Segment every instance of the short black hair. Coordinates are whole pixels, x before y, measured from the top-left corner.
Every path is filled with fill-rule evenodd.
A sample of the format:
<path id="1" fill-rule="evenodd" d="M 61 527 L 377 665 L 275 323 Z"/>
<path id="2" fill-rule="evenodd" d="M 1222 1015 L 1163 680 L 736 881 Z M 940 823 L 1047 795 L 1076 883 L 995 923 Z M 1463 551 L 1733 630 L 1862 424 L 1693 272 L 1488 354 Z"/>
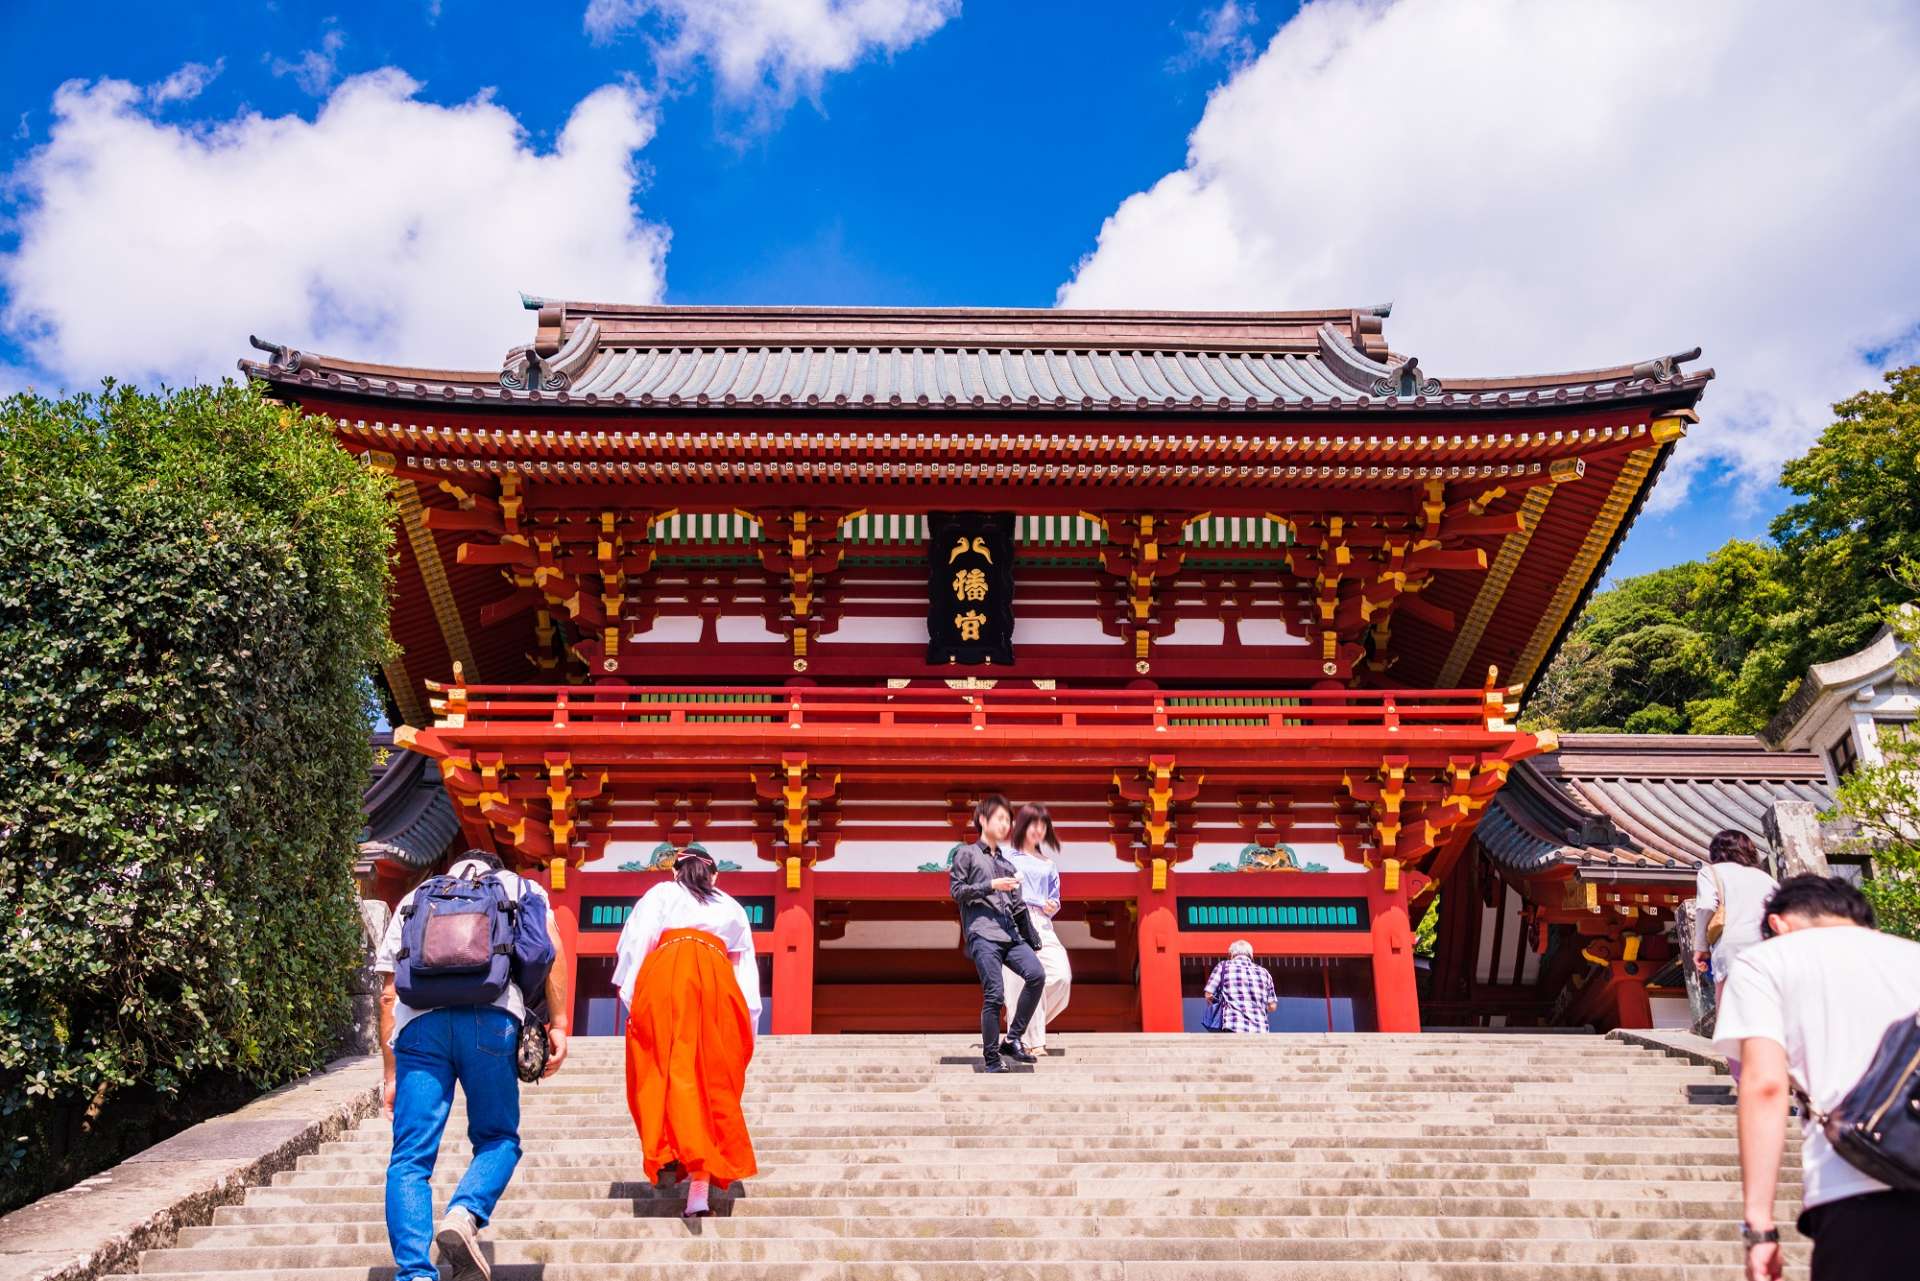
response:
<path id="1" fill-rule="evenodd" d="M 495 871 L 505 870 L 504 860 L 496 853 L 475 848 L 471 848 L 451 861 L 457 863 L 472 860 L 481 861 Z"/>
<path id="2" fill-rule="evenodd" d="M 1868 928 L 1875 927 L 1875 915 L 1872 906 L 1858 888 L 1842 878 L 1804 874 L 1785 879 L 1767 902 L 1764 909 L 1767 916 L 1795 916 L 1803 918 L 1838 917 Z M 1772 932 L 1763 919 L 1763 936 L 1772 937 Z"/>
<path id="3" fill-rule="evenodd" d="M 1012 807 L 1005 797 L 997 793 L 992 793 L 981 797 L 973 807 L 973 819 L 976 827 L 983 827 L 985 822 L 996 809 L 1006 811 L 1011 817 Z"/>

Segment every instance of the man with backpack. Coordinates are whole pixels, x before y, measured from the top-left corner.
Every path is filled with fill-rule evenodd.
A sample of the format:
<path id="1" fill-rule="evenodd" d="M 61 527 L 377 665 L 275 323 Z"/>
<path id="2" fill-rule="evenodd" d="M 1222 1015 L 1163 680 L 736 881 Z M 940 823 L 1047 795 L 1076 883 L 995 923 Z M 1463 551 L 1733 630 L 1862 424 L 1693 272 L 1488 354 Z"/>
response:
<path id="1" fill-rule="evenodd" d="M 1840 879 L 1803 875 L 1786 880 L 1766 903 L 1762 942 L 1748 949 L 1731 968 L 1715 1031 L 1715 1047 L 1741 1062 L 1738 1124 L 1748 1278 L 1758 1281 L 1783 1275 L 1774 1209 L 1790 1096 L 1799 1093 L 1803 1120 L 1803 1210 L 1796 1225 L 1814 1241 L 1813 1281 L 1872 1281 L 1912 1278 L 1920 1252 L 1920 1168 L 1902 1157 L 1914 1140 L 1915 1073 L 1920 1051 L 1913 1024 L 1920 1009 L 1920 944 L 1875 931 L 1872 908 L 1857 888 Z M 1873 1119 L 1859 1132 L 1845 1122 L 1855 1116 Z"/>
<path id="2" fill-rule="evenodd" d="M 498 856 L 472 849 L 403 898 L 376 956 L 374 969 L 386 975 L 381 1002 L 384 1112 L 393 1122 L 393 1146 L 386 1179 L 385 1215 L 398 1281 L 439 1281 L 443 1274 L 429 1259 L 429 1243 L 437 1244 L 450 1281 L 486 1281 L 491 1271 L 477 1241 L 521 1158 L 519 1081 L 553 1075 L 566 1059 L 570 1014 L 557 941 L 547 927 L 548 903 L 543 888 L 504 869 Z M 432 1176 L 457 1083 L 466 1097 L 472 1157 L 437 1232 L 433 1228 Z M 529 1025 L 529 996 L 536 1011 L 543 1002 L 550 1015 L 544 1071 L 521 1068 L 523 1027 L 536 1065 L 541 1041 L 538 1018 Z"/>

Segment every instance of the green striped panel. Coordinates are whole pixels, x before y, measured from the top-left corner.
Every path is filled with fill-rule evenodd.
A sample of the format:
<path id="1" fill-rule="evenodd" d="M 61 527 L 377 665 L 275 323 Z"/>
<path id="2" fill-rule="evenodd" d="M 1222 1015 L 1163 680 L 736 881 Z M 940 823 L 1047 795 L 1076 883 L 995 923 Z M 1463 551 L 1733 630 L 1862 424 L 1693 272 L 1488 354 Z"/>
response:
<path id="1" fill-rule="evenodd" d="M 1168 707 L 1208 705 L 1258 707 L 1263 708 L 1299 706 L 1299 699 L 1290 697 L 1239 696 L 1223 698 L 1169 696 L 1165 701 Z M 1169 725 L 1178 726 L 1245 727 L 1263 727 L 1268 723 L 1264 716 L 1245 718 L 1212 716 L 1204 717 L 1189 717 L 1169 716 Z"/>
<path id="2" fill-rule="evenodd" d="M 760 701 L 758 695 L 742 693 L 709 693 L 684 692 L 680 693 L 642 693 L 635 696 L 635 702 L 651 703 L 692 701 L 703 704 L 719 704 Z M 763 713 L 734 714 L 716 713 L 712 714 L 690 714 L 685 717 L 685 723 L 773 723 L 779 719 L 776 715 Z M 666 723 L 670 716 L 664 713 L 634 715 L 631 720 L 641 723 Z"/>
<path id="3" fill-rule="evenodd" d="M 675 514 L 655 522 L 651 531 L 652 542 L 658 546 L 714 545 L 737 545 L 758 543 L 760 535 L 758 522 L 734 513 L 695 512 Z"/>
<path id="4" fill-rule="evenodd" d="M 842 542 L 854 545 L 877 545 L 924 544 L 928 535 L 925 515 L 892 513 L 879 515 L 862 515 L 846 521 L 841 527 Z"/>
<path id="5" fill-rule="evenodd" d="M 1044 516 L 1021 516 L 1016 519 L 1015 535 L 1018 545 L 1025 547 L 1077 546 L 1098 546 L 1104 542 L 1104 532 L 1096 522 L 1077 516 L 1048 515 Z"/>
<path id="6" fill-rule="evenodd" d="M 1286 525 L 1262 516 L 1210 517 L 1187 524 L 1182 540 L 1188 547 L 1257 548 L 1288 546 Z"/>

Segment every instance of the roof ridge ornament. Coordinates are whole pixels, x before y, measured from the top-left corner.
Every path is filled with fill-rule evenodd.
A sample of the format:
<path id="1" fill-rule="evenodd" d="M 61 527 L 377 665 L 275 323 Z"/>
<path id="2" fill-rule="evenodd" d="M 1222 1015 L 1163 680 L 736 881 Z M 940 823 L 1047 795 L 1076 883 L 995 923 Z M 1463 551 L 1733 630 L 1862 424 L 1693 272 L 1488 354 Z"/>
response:
<path id="1" fill-rule="evenodd" d="M 499 379 L 500 385 L 508 390 L 521 391 L 536 389 L 549 392 L 566 390 L 597 352 L 600 328 L 596 320 L 587 317 L 575 330 L 565 343 L 550 357 L 540 355 L 536 343 L 514 347 L 507 353 Z"/>
<path id="2" fill-rule="evenodd" d="M 262 339 L 256 335 L 249 334 L 249 342 L 252 347 L 269 354 L 269 368 L 276 371 L 298 372 L 302 364 L 303 354 L 297 350 L 285 345 L 277 344 Z"/>
<path id="3" fill-rule="evenodd" d="M 1334 325 L 1327 322 L 1317 332 L 1321 355 L 1330 372 L 1360 393 L 1369 395 L 1396 396 L 1438 395 L 1443 391 L 1440 379 L 1424 377 L 1416 357 L 1401 357 L 1389 363 L 1379 361 L 1365 354 Z"/>
<path id="4" fill-rule="evenodd" d="M 1635 364 L 1631 371 L 1634 376 L 1662 383 L 1672 381 L 1682 373 L 1678 366 L 1684 362 L 1699 359 L 1703 350 L 1697 346 L 1691 349 Z"/>

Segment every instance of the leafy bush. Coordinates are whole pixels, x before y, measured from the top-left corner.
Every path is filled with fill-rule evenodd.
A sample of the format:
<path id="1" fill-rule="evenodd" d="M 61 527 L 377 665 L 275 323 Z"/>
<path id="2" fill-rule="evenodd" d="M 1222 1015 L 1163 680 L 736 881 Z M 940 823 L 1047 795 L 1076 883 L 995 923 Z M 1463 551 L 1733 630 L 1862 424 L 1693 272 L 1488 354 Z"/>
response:
<path id="1" fill-rule="evenodd" d="M 188 1089 L 229 1094 L 235 1084 L 266 1087 L 310 1070 L 326 1057 L 344 1020 L 360 936 L 350 867 L 369 759 L 366 672 L 384 654 L 390 515 L 386 485 L 336 446 L 327 429 L 232 383 L 153 396 L 113 386 L 59 403 L 23 394 L 0 403 L 0 743 L 0 899 L 10 905 L 0 967 L 0 1209 L 114 1161 L 118 1108 L 166 1108 Z"/>

